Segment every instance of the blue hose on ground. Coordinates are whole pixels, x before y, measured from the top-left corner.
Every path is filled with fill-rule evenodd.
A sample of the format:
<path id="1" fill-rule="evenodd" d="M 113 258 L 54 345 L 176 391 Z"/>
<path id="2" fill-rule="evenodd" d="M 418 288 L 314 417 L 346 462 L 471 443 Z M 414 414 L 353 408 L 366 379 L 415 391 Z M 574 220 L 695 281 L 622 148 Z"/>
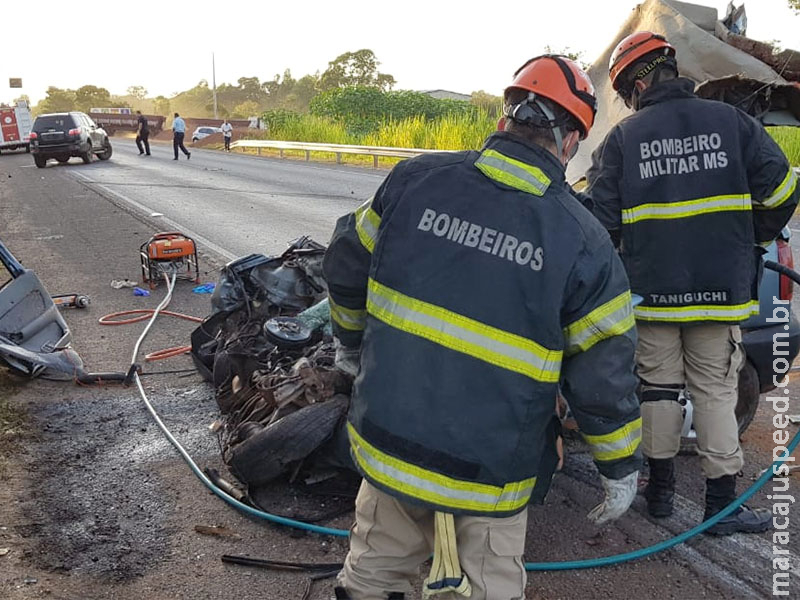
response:
<path id="1" fill-rule="evenodd" d="M 740 496 L 723 510 L 708 520 L 677 536 L 642 549 L 616 555 L 598 558 L 557 562 L 525 563 L 525 570 L 530 571 L 547 571 L 585 569 L 614 565 L 642 558 L 662 551 L 682 543 L 708 529 L 737 509 L 758 491 L 772 476 L 800 443 L 800 431 L 798 431 L 789 443 L 785 457 L 777 460 Z M 256 509 L 233 498 L 213 483 L 202 471 L 163 423 L 149 401 L 147 397 L 138 374 L 133 378 L 149 412 L 162 432 L 179 453 L 194 473 L 210 491 L 227 503 L 248 515 L 274 523 L 320 534 L 341 537 L 347 537 L 350 532 L 346 530 L 319 526 L 280 516 Z M 134 364 L 141 344 L 161 310 L 169 303 L 175 283 L 175 276 L 170 280 L 165 273 L 168 288 L 165 298 L 156 309 L 134 348 L 132 364 Z"/>
<path id="2" fill-rule="evenodd" d="M 547 571 L 585 569 L 618 564 L 642 558 L 662 551 L 682 543 L 708 529 L 737 509 L 751 497 L 772 477 L 773 473 L 791 454 L 800 442 L 800 429 L 789 443 L 785 457 L 775 461 L 769 469 L 741 495 L 724 509 L 709 519 L 679 535 L 659 543 L 631 552 L 600 558 L 557 562 L 525 563 L 526 571 Z"/>

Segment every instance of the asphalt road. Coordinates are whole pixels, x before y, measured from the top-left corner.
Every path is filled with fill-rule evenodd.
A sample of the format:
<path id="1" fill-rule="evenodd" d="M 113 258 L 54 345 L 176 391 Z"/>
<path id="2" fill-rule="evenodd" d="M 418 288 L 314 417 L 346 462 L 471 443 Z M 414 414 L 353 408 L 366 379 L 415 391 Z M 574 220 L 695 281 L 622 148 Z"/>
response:
<path id="1" fill-rule="evenodd" d="M 79 159 L 73 159 L 65 167 L 51 161 L 47 168 L 62 168 L 103 195 L 127 206 L 141 215 L 163 214 L 153 220 L 183 231 L 227 259 L 252 253 L 279 254 L 292 239 L 305 234 L 326 245 L 330 237 L 336 218 L 350 211 L 376 191 L 387 172 L 363 168 L 337 166 L 223 153 L 204 149 L 193 149 L 190 161 L 181 152 L 179 161 L 173 161 L 171 145 L 152 144 L 152 157 L 140 156 L 132 139 L 113 138 L 114 156 L 109 162 L 93 164 L 90 169 L 84 169 Z"/>
<path id="2" fill-rule="evenodd" d="M 264 557 L 321 561 L 341 560 L 346 549 L 341 541 L 297 534 L 246 519 L 207 494 L 156 431 L 134 394 L 109 389 L 91 390 L 34 380 L 15 396 L 28 408 L 32 432 L 7 485 L 0 485 L 0 546 L 12 549 L 0 562 L 0 598 L 65 598 L 299 598 L 303 578 L 222 566 L 218 557 L 223 552 Z M 171 147 L 153 144 L 153 157 L 138 157 L 132 140 L 114 139 L 115 156 L 109 162 L 49 164 L 46 170 L 35 169 L 30 155 L 3 155 L 0 159 L 0 237 L 46 282 L 51 292 L 83 291 L 94 298 L 89 311 L 65 313 L 86 364 L 101 370 L 116 368 L 131 346 L 136 330 L 97 327 L 96 317 L 114 309 L 155 306 L 160 296 L 133 298 L 128 290 L 110 290 L 109 279 L 137 276 L 137 246 L 153 229 L 180 229 L 197 238 L 206 251 L 224 259 L 256 252 L 279 253 L 290 239 L 305 234 L 327 243 L 335 220 L 373 193 L 386 173 L 357 168 L 230 155 L 207 150 L 194 150 L 191 161 L 171 161 Z M 770 534 L 721 538 L 700 537 L 648 559 L 604 569 L 530 574 L 526 597 L 530 599 L 613 598 L 765 598 L 771 595 L 773 541 Z M 703 488 L 696 457 L 679 457 L 677 514 L 661 522 L 648 518 L 641 497 L 618 523 L 597 529 L 583 517 L 601 498 L 601 489 L 585 446 L 570 443 L 565 471 L 556 477 L 545 507 L 531 507 L 525 558 L 533 562 L 598 557 L 630 551 L 661 541 L 692 527 L 700 519 Z M 150 378 L 149 390 L 170 424 L 196 457 L 221 467 L 218 454 L 206 426 L 217 412 L 208 385 L 193 379 Z M 747 463 L 739 486 L 743 489 L 771 459 L 773 426 L 771 408 L 765 401 L 743 441 Z M 795 504 L 791 518 L 792 597 L 800 597 L 800 513 Z M 185 340 L 193 325 L 163 320 L 148 351 Z M 193 532 L 197 524 L 222 524 L 240 533 L 241 540 L 210 540 Z M 204 303 L 184 285 L 172 305 L 193 314 L 204 315 Z M 283 513 L 296 508 L 298 496 L 276 490 L 276 505 Z M 800 413 L 800 384 L 791 382 L 791 413 Z M 311 597 L 316 600 L 330 597 L 330 584 L 320 584 Z M 219 261 L 207 262 L 203 280 L 214 280 Z M 751 503 L 771 507 L 763 491 Z M 350 517 L 341 517 L 329 525 L 347 528 Z M 791 490 L 797 497 L 797 474 L 792 475 Z"/>

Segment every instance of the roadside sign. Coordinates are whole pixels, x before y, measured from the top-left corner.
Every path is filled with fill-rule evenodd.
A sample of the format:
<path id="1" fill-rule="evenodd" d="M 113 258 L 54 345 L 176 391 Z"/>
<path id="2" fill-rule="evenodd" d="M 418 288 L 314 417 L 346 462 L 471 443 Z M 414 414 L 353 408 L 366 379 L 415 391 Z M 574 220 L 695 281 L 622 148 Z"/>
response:
<path id="1" fill-rule="evenodd" d="M 10 78 L 9 81 L 9 87 L 12 88 L 22 88 L 22 79 L 20 78 Z"/>

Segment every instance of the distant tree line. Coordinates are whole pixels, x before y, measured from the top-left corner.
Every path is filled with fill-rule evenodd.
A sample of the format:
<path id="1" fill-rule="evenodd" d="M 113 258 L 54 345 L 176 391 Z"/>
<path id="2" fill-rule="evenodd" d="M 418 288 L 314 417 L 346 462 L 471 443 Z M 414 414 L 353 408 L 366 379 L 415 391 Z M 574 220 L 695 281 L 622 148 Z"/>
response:
<path id="1" fill-rule="evenodd" d="M 341 121 L 351 130 L 370 131 L 382 119 L 401 119 L 413 114 L 430 118 L 465 110 L 468 103 L 450 100 L 436 100 L 424 94 L 407 91 L 393 91 L 396 81 L 392 75 L 380 72 L 380 64 L 372 50 L 364 49 L 342 54 L 329 62 L 326 71 L 295 79 L 289 69 L 267 81 L 262 81 L 257 77 L 240 77 L 235 84 L 223 83 L 217 87 L 217 113 L 220 117 L 239 118 L 261 115 L 268 121 L 278 123 L 309 112 Z M 77 89 L 48 88 L 46 97 L 34 107 L 34 114 L 75 110 L 87 112 L 93 107 L 128 107 L 150 114 L 170 115 L 175 112 L 195 117 L 211 117 L 214 110 L 213 91 L 205 79 L 192 88 L 168 97 L 162 96 L 148 97 L 148 91 L 141 85 L 130 85 L 125 95 L 113 95 L 105 88 L 87 84 Z M 493 115 L 499 112 L 501 99 L 481 91 L 473 93 L 473 103 Z"/>
<path id="2" fill-rule="evenodd" d="M 295 79 L 289 69 L 267 81 L 260 81 L 258 77 L 240 77 L 235 85 L 224 83 L 217 87 L 217 112 L 221 117 L 244 118 L 269 110 L 282 109 L 301 113 L 307 112 L 312 99 L 319 94 L 328 90 L 352 86 L 363 86 L 383 91 L 389 91 L 396 83 L 393 76 L 378 71 L 379 63 L 373 51 L 364 49 L 353 52 L 347 52 L 330 61 L 325 71 Z M 74 110 L 88 111 L 91 107 L 130 107 L 150 113 L 167 115 L 174 111 L 197 117 L 213 115 L 213 91 L 206 80 L 202 80 L 194 87 L 167 98 L 163 96 L 148 98 L 146 89 L 139 85 L 129 87 L 125 96 L 113 96 L 107 89 L 91 85 L 86 85 L 74 90 L 49 86 L 46 97 L 33 109 L 36 114 Z"/>

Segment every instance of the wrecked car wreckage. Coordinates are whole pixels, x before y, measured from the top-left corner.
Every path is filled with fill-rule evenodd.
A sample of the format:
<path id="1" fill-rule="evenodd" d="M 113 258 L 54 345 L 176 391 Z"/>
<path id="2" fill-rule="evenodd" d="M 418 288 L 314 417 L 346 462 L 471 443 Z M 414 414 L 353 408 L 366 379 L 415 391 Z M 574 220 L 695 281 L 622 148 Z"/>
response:
<path id="1" fill-rule="evenodd" d="M 211 301 L 213 313 L 192 333 L 192 357 L 199 372 L 214 386 L 221 417 L 213 426 L 219 440 L 223 459 L 233 475 L 247 487 L 247 497 L 256 505 L 269 484 L 280 477 L 312 484 L 355 469 L 350 459 L 344 423 L 353 379 L 334 367 L 335 350 L 330 328 L 326 286 L 321 267 L 325 247 L 305 236 L 295 241 L 278 258 L 254 254 L 233 261 L 224 267 Z"/>

